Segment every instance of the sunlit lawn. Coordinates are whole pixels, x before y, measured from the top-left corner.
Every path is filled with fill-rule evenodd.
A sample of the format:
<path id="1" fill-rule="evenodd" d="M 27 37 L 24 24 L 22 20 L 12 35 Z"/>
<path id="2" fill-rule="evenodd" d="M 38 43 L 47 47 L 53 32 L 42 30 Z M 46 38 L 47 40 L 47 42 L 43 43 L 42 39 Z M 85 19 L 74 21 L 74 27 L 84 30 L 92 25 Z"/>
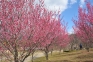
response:
<path id="1" fill-rule="evenodd" d="M 45 57 L 38 58 L 34 60 L 34 62 L 93 62 L 93 49 L 91 49 L 90 52 L 88 52 L 85 50 L 81 50 L 69 52 L 65 52 L 60 54 L 58 53 L 53 53 L 52 57 L 50 54 L 49 56 L 49 60 L 47 61 L 45 59 Z"/>

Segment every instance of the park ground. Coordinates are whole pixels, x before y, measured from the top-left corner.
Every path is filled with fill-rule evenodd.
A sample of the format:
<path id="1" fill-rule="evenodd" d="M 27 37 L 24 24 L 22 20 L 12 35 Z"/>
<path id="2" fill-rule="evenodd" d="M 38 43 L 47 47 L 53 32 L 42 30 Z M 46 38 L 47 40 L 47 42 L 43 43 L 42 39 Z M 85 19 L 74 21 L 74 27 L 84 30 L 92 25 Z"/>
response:
<path id="1" fill-rule="evenodd" d="M 90 52 L 88 52 L 84 49 L 82 50 L 72 51 L 68 52 L 64 52 L 59 54 L 59 52 L 54 52 L 51 57 L 51 54 L 49 54 L 49 60 L 46 60 L 44 56 L 42 57 L 41 57 L 34 59 L 34 62 L 93 62 L 93 49 L 90 49 Z M 31 62 L 30 60 L 29 62 Z"/>
<path id="2" fill-rule="evenodd" d="M 34 55 L 34 62 L 93 62 L 93 48 L 92 49 L 90 49 L 90 51 L 88 52 L 84 49 L 83 50 L 65 51 L 65 52 L 61 52 L 60 54 L 59 51 L 53 51 L 52 56 L 51 53 L 49 53 L 49 60 L 46 60 L 45 56 L 44 56 L 44 52 L 41 51 L 36 51 Z M 28 57 L 24 62 L 31 62 L 31 56 Z M 5 60 L 2 60 L 2 61 L 0 60 L 0 62 L 6 62 Z M 1 58 L 0 58 L 1 59 Z"/>

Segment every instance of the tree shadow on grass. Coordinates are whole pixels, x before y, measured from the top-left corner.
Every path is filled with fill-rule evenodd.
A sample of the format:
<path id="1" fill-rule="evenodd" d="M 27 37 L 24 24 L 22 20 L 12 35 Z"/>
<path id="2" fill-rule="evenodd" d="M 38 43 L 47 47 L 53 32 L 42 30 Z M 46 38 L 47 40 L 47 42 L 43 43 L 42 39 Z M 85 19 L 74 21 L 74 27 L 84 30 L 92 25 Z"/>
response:
<path id="1" fill-rule="evenodd" d="M 93 62 L 93 61 L 83 61 L 86 62 Z"/>
<path id="2" fill-rule="evenodd" d="M 61 57 L 67 56 L 71 56 L 81 54 L 83 53 L 64 53 L 66 54 L 62 53 L 61 54 L 57 54 L 53 56 L 58 57 L 63 56 Z"/>
<path id="3" fill-rule="evenodd" d="M 74 58 L 74 59 L 84 60 L 82 62 L 93 62 L 93 60 L 88 60 L 93 58 L 93 53 L 89 53 L 90 54 L 80 55 Z M 81 62 L 81 61 L 80 62 Z"/>
<path id="4" fill-rule="evenodd" d="M 65 60 L 59 60 L 55 61 L 46 61 L 49 62 L 71 62 L 73 61 Z"/>
<path id="5" fill-rule="evenodd" d="M 93 58 L 93 53 L 90 53 L 86 55 L 80 55 L 75 58 L 79 59 L 84 59 Z"/>

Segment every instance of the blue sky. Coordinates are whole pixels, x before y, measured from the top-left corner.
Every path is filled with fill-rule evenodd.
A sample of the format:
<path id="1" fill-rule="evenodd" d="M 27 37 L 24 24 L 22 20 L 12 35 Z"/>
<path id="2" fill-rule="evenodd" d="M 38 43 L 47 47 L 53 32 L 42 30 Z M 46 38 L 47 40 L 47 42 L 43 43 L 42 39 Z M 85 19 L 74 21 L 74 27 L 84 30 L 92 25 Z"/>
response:
<path id="1" fill-rule="evenodd" d="M 71 32 L 72 34 L 73 30 L 72 26 L 74 26 L 74 24 L 72 20 L 73 17 L 75 19 L 77 15 L 78 17 L 78 9 L 79 7 L 83 7 L 84 9 L 85 5 L 85 4 L 83 0 L 79 1 L 81 0 L 78 0 L 73 4 L 72 5 L 68 4 L 68 8 L 61 13 L 63 17 L 63 21 L 64 19 L 67 23 L 68 21 L 68 28 L 67 29 L 70 34 Z M 90 1 L 93 5 L 93 0 L 87 0 Z M 69 1 L 70 1 L 71 0 L 69 0 Z M 82 2 L 81 3 L 81 1 L 82 1 Z"/>
<path id="2" fill-rule="evenodd" d="M 74 25 L 72 21 L 72 18 L 76 18 L 76 17 L 78 14 L 78 8 L 79 6 L 83 8 L 85 5 L 85 4 L 84 0 L 45 0 L 46 7 L 50 10 L 55 11 L 60 10 L 60 13 L 63 18 L 64 21 L 68 23 L 68 27 L 67 25 L 68 28 L 67 29 L 70 34 L 71 32 L 72 34 L 73 30 L 72 26 Z M 93 0 L 86 0 L 89 1 L 92 3 L 93 3 Z"/>
<path id="3" fill-rule="evenodd" d="M 72 33 L 73 31 L 72 25 L 73 26 L 74 25 L 72 19 L 73 18 L 77 16 L 78 14 L 78 8 L 80 5 L 80 4 L 79 0 L 75 3 L 70 5 L 71 4 L 68 4 L 68 8 L 61 13 L 61 17 L 62 16 L 64 21 L 68 23 L 68 24 L 67 28 L 69 33 Z"/>

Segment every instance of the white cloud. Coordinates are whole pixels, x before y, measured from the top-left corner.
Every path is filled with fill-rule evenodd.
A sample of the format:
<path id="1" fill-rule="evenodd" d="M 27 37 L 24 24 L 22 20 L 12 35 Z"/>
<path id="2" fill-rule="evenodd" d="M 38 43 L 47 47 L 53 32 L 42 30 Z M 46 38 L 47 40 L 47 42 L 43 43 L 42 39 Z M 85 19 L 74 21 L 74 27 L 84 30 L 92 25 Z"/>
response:
<path id="1" fill-rule="evenodd" d="M 85 3 L 85 0 L 80 0 L 80 7 L 83 7 Z"/>
<path id="2" fill-rule="evenodd" d="M 74 32 L 73 28 L 69 29 L 68 32 L 69 34 L 73 34 Z"/>
<path id="3" fill-rule="evenodd" d="M 62 12 L 67 9 L 68 5 L 68 0 L 45 0 L 45 2 L 47 9 L 54 11 L 62 10 L 60 11 Z"/>
<path id="4" fill-rule="evenodd" d="M 78 3 L 77 2 L 77 0 L 70 0 L 70 4 Z"/>

